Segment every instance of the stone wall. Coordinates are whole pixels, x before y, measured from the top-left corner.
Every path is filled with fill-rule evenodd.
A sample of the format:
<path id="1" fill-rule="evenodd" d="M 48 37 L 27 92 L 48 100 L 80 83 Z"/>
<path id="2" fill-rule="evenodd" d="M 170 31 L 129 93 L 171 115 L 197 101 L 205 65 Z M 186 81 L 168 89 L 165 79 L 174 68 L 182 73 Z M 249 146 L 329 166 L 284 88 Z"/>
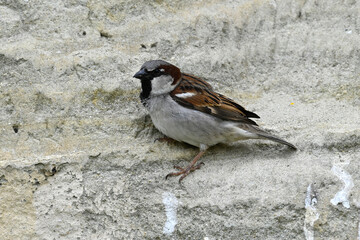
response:
<path id="1" fill-rule="evenodd" d="M 8 0 L 0 3 L 0 239 L 326 239 L 358 239 L 360 234 L 360 32 L 360 2 L 355 0 L 294 0 L 190 1 L 186 0 L 128 1 L 66 0 L 62 1 Z M 175 178 L 164 180 L 165 175 L 173 170 L 173 165 L 185 165 L 197 153 L 197 149 L 181 143 L 169 144 L 153 141 L 162 136 L 153 126 L 139 99 L 140 83 L 131 76 L 149 59 L 162 59 L 177 65 L 184 71 L 204 77 L 218 90 L 260 116 L 259 125 L 295 144 L 300 149 L 294 152 L 281 145 L 266 141 L 247 141 L 212 147 L 202 159 L 205 164 L 202 169 L 188 176 L 180 186 Z"/>

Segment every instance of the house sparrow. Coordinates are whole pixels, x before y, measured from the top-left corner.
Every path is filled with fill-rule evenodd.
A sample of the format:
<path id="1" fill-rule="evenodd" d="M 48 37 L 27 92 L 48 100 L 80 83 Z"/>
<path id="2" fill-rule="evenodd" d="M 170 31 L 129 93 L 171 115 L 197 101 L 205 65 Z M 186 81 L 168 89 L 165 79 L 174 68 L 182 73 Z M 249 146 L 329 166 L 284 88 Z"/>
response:
<path id="1" fill-rule="evenodd" d="M 189 165 L 184 168 L 176 167 L 179 171 L 168 174 L 166 177 L 182 175 L 179 180 L 180 183 L 190 172 L 200 168 L 201 164 L 196 164 L 199 159 L 205 152 L 210 147 L 219 143 L 226 143 L 239 140 L 252 139 L 267 139 L 284 144 L 296 150 L 294 145 L 261 129 L 251 118 L 259 118 L 258 115 L 247 110 L 229 98 L 214 91 L 211 85 L 202 79 L 198 77 L 181 72 L 179 68 L 169 63 L 162 60 L 152 60 L 144 63 L 141 68 L 133 77 L 137 78 L 141 80 L 142 91 L 140 97 L 142 103 L 149 112 L 154 125 L 161 132 L 168 137 L 200 148 L 200 152 L 195 157 Z"/>

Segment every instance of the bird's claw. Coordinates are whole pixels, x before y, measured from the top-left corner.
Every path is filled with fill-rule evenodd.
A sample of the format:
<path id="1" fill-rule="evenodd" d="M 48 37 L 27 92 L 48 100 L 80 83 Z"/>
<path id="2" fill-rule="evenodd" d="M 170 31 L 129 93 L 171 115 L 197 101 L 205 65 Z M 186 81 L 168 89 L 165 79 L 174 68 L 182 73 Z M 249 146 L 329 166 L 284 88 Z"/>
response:
<path id="1" fill-rule="evenodd" d="M 189 166 L 185 168 L 180 167 L 175 165 L 174 168 L 180 171 L 176 172 L 173 172 L 166 175 L 165 179 L 169 179 L 167 178 L 170 177 L 182 175 L 179 180 L 179 183 L 190 173 L 196 170 L 201 168 L 202 164 L 203 165 L 205 164 L 202 162 L 199 163 L 193 166 Z"/>

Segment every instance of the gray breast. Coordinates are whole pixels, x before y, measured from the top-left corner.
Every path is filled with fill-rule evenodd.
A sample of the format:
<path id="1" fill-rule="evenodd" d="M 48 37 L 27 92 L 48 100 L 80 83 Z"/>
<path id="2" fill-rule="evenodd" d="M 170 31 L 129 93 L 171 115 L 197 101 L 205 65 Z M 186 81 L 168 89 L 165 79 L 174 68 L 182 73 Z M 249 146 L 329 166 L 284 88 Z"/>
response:
<path id="1" fill-rule="evenodd" d="M 149 106 L 150 115 L 154 124 L 157 129 L 167 136 L 176 140 L 184 142 L 199 147 L 201 143 L 210 146 L 225 141 L 224 132 L 221 126 L 223 121 L 214 117 L 192 109 L 185 108 L 178 104 L 169 96 L 163 96 L 152 97 Z"/>

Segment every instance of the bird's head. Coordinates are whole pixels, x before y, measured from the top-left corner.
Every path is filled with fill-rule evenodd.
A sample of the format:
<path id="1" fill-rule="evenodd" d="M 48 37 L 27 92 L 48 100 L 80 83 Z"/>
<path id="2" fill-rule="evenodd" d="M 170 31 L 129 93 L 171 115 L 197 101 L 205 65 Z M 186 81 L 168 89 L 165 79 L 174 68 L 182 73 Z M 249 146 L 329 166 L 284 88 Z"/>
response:
<path id="1" fill-rule="evenodd" d="M 177 84 L 181 78 L 181 74 L 180 69 L 173 65 L 169 63 L 162 60 L 151 60 L 144 63 L 141 68 L 133 77 L 141 80 L 142 86 L 142 97 L 146 98 L 171 92 L 177 85 Z"/>

